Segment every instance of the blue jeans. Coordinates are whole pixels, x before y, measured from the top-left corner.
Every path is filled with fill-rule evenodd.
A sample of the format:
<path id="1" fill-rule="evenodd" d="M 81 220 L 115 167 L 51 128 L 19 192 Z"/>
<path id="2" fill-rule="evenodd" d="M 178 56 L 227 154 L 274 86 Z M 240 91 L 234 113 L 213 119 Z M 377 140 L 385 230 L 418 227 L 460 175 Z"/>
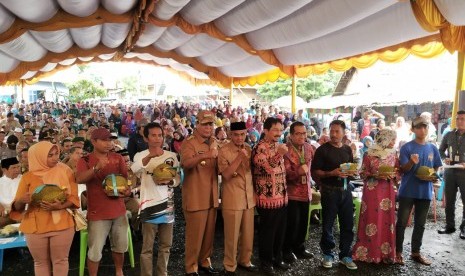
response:
<path id="1" fill-rule="evenodd" d="M 412 235 L 411 248 L 411 253 L 419 253 L 421 248 L 423 235 L 425 227 L 426 220 L 430 205 L 431 200 L 423 199 L 418 199 L 403 197 L 399 197 L 399 206 L 397 214 L 396 233 L 396 251 L 401 254 L 403 250 L 403 245 L 405 229 L 411 212 L 412 208 L 415 207 L 414 214 L 414 227 Z"/>
<path id="2" fill-rule="evenodd" d="M 333 234 L 333 227 L 336 217 L 339 217 L 340 233 L 339 250 L 340 248 L 339 258 L 352 257 L 351 248 L 354 236 L 353 229 L 353 216 L 354 214 L 351 187 L 346 191 L 327 189 L 323 186 L 321 190 L 322 220 L 322 235 L 320 244 L 323 254 L 334 256 L 333 250 L 336 246 Z"/>

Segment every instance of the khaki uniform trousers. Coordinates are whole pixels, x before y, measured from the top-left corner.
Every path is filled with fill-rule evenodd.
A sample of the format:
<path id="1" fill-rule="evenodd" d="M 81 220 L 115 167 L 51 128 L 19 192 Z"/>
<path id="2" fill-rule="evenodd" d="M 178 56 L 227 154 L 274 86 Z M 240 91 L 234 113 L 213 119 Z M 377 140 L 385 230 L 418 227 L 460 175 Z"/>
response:
<path id="1" fill-rule="evenodd" d="M 215 231 L 216 215 L 216 208 L 210 208 L 206 210 L 192 211 L 183 210 L 186 223 L 185 234 L 185 265 L 186 273 L 198 272 L 198 267 L 199 263 L 202 267 L 207 267 L 211 265 L 210 257 L 213 251 L 213 244 Z"/>
<path id="2" fill-rule="evenodd" d="M 237 263 L 245 267 L 249 267 L 253 249 L 254 227 L 254 208 L 250 209 L 240 210 L 227 210 L 223 209 L 222 213 L 224 221 L 224 259 L 223 263 L 226 270 L 231 272 L 235 271 L 237 267 Z"/>
<path id="3" fill-rule="evenodd" d="M 146 223 L 142 223 L 142 228 L 143 242 L 140 256 L 141 270 L 141 276 L 153 276 L 153 251 L 155 238 L 158 232 L 158 253 L 156 271 L 157 271 L 156 276 L 167 276 L 168 274 L 167 268 L 170 254 L 170 250 L 172 245 L 173 233 L 173 223 L 158 224 Z"/>

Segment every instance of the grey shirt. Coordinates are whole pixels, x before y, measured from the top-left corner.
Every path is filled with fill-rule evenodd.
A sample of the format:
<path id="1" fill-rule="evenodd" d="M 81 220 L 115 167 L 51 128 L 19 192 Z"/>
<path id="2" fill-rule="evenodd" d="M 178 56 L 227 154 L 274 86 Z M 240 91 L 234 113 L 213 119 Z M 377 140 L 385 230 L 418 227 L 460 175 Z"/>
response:
<path id="1" fill-rule="evenodd" d="M 440 145 L 439 150 L 440 155 L 442 159 L 447 158 L 451 158 L 451 164 L 453 164 L 465 162 L 465 133 L 460 135 L 456 128 L 455 130 L 448 132 L 443 138 Z M 447 155 L 446 153 L 447 150 Z"/>

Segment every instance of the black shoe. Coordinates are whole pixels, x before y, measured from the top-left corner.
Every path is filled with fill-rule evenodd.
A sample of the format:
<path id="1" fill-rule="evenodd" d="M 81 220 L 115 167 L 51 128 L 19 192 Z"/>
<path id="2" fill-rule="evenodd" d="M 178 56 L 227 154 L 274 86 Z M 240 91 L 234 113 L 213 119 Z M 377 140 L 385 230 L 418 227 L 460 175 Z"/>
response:
<path id="1" fill-rule="evenodd" d="M 461 232 L 460 233 L 460 237 L 461 239 L 465 239 L 465 228 L 462 228 Z"/>
<path id="2" fill-rule="evenodd" d="M 187 273 L 184 275 L 189 276 L 196 276 L 200 275 L 196 272 L 191 272 L 193 273 Z"/>
<path id="3" fill-rule="evenodd" d="M 272 265 L 275 265 L 273 266 L 281 270 L 284 270 L 285 271 L 291 268 L 290 264 L 289 264 L 285 262 L 281 261 L 282 262 L 276 262 Z"/>
<path id="4" fill-rule="evenodd" d="M 455 232 L 457 230 L 454 228 L 445 228 L 447 227 L 440 229 L 437 231 L 439 234 L 450 234 Z"/>
<path id="5" fill-rule="evenodd" d="M 314 254 L 307 250 L 302 250 L 304 251 L 294 252 L 297 258 L 300 259 L 310 259 L 314 257 Z"/>
<path id="6" fill-rule="evenodd" d="M 294 253 L 290 252 L 291 253 L 284 253 L 283 256 L 283 260 L 287 263 L 289 264 L 294 263 L 297 259 L 296 255 Z"/>
<path id="7" fill-rule="evenodd" d="M 220 274 L 220 271 L 215 269 L 211 266 L 205 267 L 199 266 L 199 270 L 209 275 L 215 275 Z"/>
<path id="8" fill-rule="evenodd" d="M 240 268 L 245 270 L 249 272 L 258 272 L 259 270 L 259 268 L 251 263 L 249 266 L 244 266 L 240 264 L 238 264 L 238 268 L 239 266 Z"/>
<path id="9" fill-rule="evenodd" d="M 232 276 L 237 274 L 236 273 L 235 271 L 230 271 L 224 270 L 224 275 L 228 276 Z"/>
<path id="10" fill-rule="evenodd" d="M 273 266 L 271 265 L 266 264 L 262 264 L 260 267 L 260 270 L 266 275 L 275 275 L 275 271 Z"/>

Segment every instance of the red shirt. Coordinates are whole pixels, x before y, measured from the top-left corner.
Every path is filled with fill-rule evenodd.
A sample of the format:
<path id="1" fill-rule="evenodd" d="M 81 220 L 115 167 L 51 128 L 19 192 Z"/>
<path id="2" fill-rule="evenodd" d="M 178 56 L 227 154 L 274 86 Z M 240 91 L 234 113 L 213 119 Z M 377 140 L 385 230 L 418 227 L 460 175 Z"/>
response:
<path id="1" fill-rule="evenodd" d="M 109 219 L 113 219 L 126 214 L 126 210 L 123 198 L 118 198 L 108 197 L 104 191 L 102 183 L 106 176 L 112 174 L 120 174 L 127 178 L 128 174 L 126 165 L 123 158 L 120 154 L 108 152 L 109 164 L 101 170 L 95 174 L 93 178 L 86 183 L 88 206 L 87 219 L 92 221 Z M 95 166 L 98 162 L 98 160 L 92 152 L 86 157 L 79 159 L 77 166 L 77 173 L 83 172 Z"/>

